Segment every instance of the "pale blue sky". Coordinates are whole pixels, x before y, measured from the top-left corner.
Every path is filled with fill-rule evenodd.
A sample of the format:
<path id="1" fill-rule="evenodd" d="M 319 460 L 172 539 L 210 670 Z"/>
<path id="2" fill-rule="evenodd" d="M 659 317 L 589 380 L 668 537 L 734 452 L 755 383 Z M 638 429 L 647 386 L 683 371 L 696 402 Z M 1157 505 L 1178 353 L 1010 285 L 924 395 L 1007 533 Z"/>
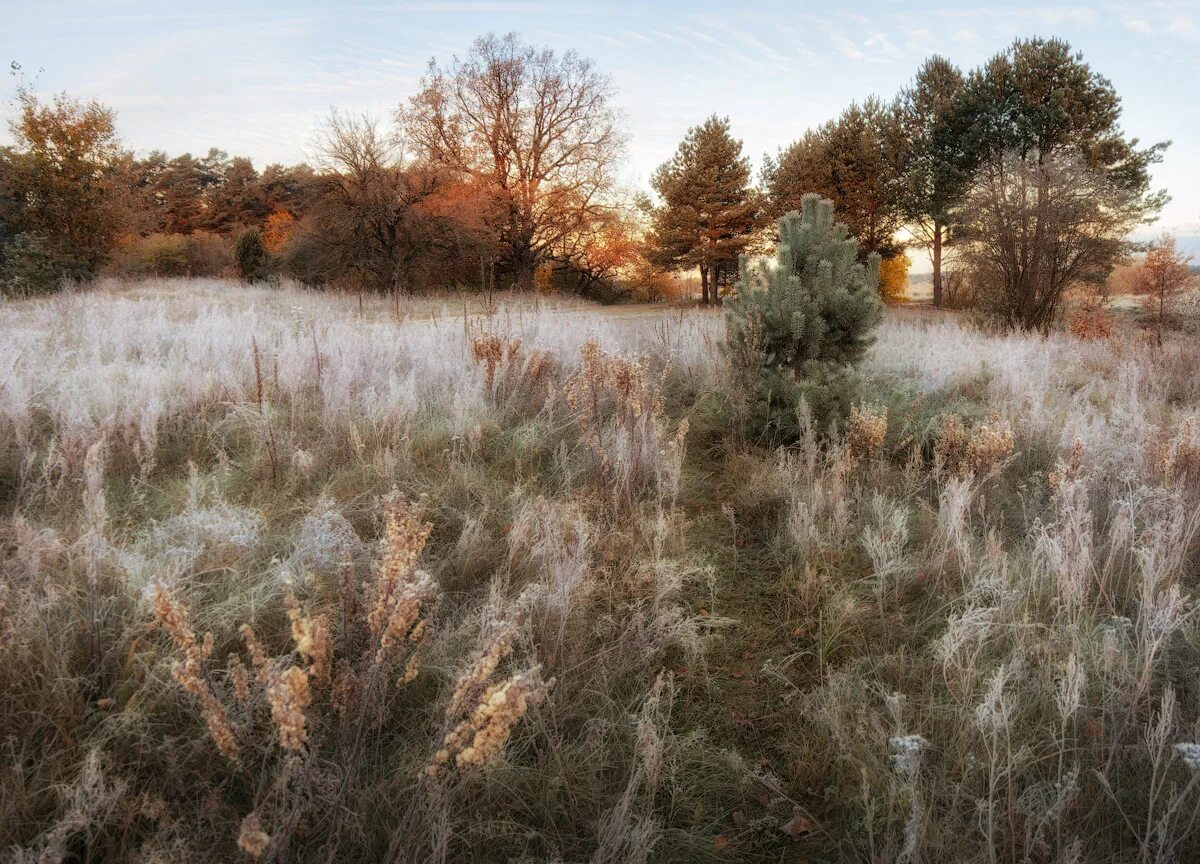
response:
<path id="1" fill-rule="evenodd" d="M 516 2 L 238 2 L 172 3 L 165 0 L 0 0 L 0 61 L 19 61 L 45 91 L 62 89 L 115 106 L 122 135 L 137 151 L 204 152 L 210 145 L 253 158 L 257 165 L 304 159 L 315 128 L 331 107 L 387 115 L 413 91 L 429 57 L 463 53 L 480 33 L 517 31 L 524 39 L 591 56 L 613 78 L 630 137 L 626 182 L 643 188 L 653 168 L 668 157 L 687 127 L 715 112 L 727 116 L 755 162 L 867 94 L 890 96 L 909 80 L 923 57 L 938 52 L 965 68 L 978 64 L 1019 36 L 1063 36 L 1115 84 L 1124 101 L 1124 127 L 1144 141 L 1174 140 L 1155 180 L 1174 196 L 1160 224 L 1200 235 L 1200 0 L 1064 5 L 1023 0 L 846 3 L 764 2 L 650 2 L 578 3 Z"/>

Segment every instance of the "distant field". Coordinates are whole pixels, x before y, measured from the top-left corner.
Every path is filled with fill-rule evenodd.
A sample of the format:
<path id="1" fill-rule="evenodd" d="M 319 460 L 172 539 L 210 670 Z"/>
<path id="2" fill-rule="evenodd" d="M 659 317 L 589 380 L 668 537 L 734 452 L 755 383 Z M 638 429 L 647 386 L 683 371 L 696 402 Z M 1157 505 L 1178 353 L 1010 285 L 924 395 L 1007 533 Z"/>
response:
<path id="1" fill-rule="evenodd" d="M 1195 345 L 1178 339 L 1156 354 L 1138 342 L 986 335 L 945 314 L 892 310 L 865 363 L 850 420 L 778 451 L 740 438 L 722 363 L 723 314 L 694 308 L 599 307 L 530 297 L 400 300 L 176 279 L 0 305 L 0 742 L 0 845 L 19 861 L 237 861 L 252 851 L 274 861 L 1196 861 L 1200 787 L 1200 602 L 1200 383 Z"/>

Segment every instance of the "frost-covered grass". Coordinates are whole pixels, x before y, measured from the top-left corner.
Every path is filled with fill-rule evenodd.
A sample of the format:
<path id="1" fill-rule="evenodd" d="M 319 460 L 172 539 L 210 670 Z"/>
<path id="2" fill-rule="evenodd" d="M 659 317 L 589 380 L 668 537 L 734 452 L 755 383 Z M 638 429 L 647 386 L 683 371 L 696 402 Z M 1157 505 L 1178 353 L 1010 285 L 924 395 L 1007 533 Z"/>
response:
<path id="1" fill-rule="evenodd" d="M 407 302 L 181 280 L 0 305 L 0 760 L 0 849 L 15 860 L 264 860 L 857 861 L 1186 861 L 1200 854 L 1200 691 L 1197 611 L 1200 444 L 1195 346 L 986 335 L 952 319 L 889 319 L 867 361 L 852 427 L 773 452 L 736 440 L 724 412 L 720 314 L 695 310 L 604 310 L 572 302 L 503 297 L 492 312 L 452 296 Z"/>

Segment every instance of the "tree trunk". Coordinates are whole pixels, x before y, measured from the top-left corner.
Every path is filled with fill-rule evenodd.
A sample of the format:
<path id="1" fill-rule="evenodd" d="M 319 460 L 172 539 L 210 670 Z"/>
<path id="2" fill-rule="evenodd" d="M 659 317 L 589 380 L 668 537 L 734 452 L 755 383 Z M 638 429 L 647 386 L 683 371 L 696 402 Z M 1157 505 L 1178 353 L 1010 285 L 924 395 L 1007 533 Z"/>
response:
<path id="1" fill-rule="evenodd" d="M 937 308 L 941 308 L 943 304 L 942 255 L 942 239 L 944 227 L 939 221 L 935 220 L 933 234 L 933 247 L 932 260 L 933 272 L 932 276 L 933 292 L 933 305 Z"/>
<path id="2" fill-rule="evenodd" d="M 534 289 L 536 264 L 532 254 L 523 254 L 517 263 L 517 271 L 515 275 L 515 285 L 516 289 L 522 292 L 530 292 Z"/>
<path id="3" fill-rule="evenodd" d="M 701 264 L 699 268 L 700 270 L 702 290 L 702 303 L 706 306 L 710 304 L 709 291 L 709 269 L 707 265 Z"/>
<path id="4" fill-rule="evenodd" d="M 1160 290 L 1158 300 L 1158 317 L 1156 339 L 1156 347 L 1161 350 L 1163 343 L 1163 336 L 1165 325 L 1165 290 Z"/>

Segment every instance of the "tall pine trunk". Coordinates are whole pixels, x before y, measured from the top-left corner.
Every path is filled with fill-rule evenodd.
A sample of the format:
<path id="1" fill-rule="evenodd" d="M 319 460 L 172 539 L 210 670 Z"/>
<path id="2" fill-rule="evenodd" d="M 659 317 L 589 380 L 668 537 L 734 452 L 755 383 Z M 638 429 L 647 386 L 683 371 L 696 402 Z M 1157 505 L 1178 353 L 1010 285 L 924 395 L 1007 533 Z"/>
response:
<path id="1" fill-rule="evenodd" d="M 939 220 L 935 220 L 933 232 L 933 251 L 932 258 L 933 272 L 932 276 L 933 284 L 933 305 L 937 308 L 941 308 L 943 304 L 942 254 L 942 240 L 944 227 Z"/>
<path id="2" fill-rule="evenodd" d="M 702 303 L 706 306 L 710 304 L 709 291 L 709 267 L 705 264 L 699 265 L 701 278 L 702 292 Z"/>

